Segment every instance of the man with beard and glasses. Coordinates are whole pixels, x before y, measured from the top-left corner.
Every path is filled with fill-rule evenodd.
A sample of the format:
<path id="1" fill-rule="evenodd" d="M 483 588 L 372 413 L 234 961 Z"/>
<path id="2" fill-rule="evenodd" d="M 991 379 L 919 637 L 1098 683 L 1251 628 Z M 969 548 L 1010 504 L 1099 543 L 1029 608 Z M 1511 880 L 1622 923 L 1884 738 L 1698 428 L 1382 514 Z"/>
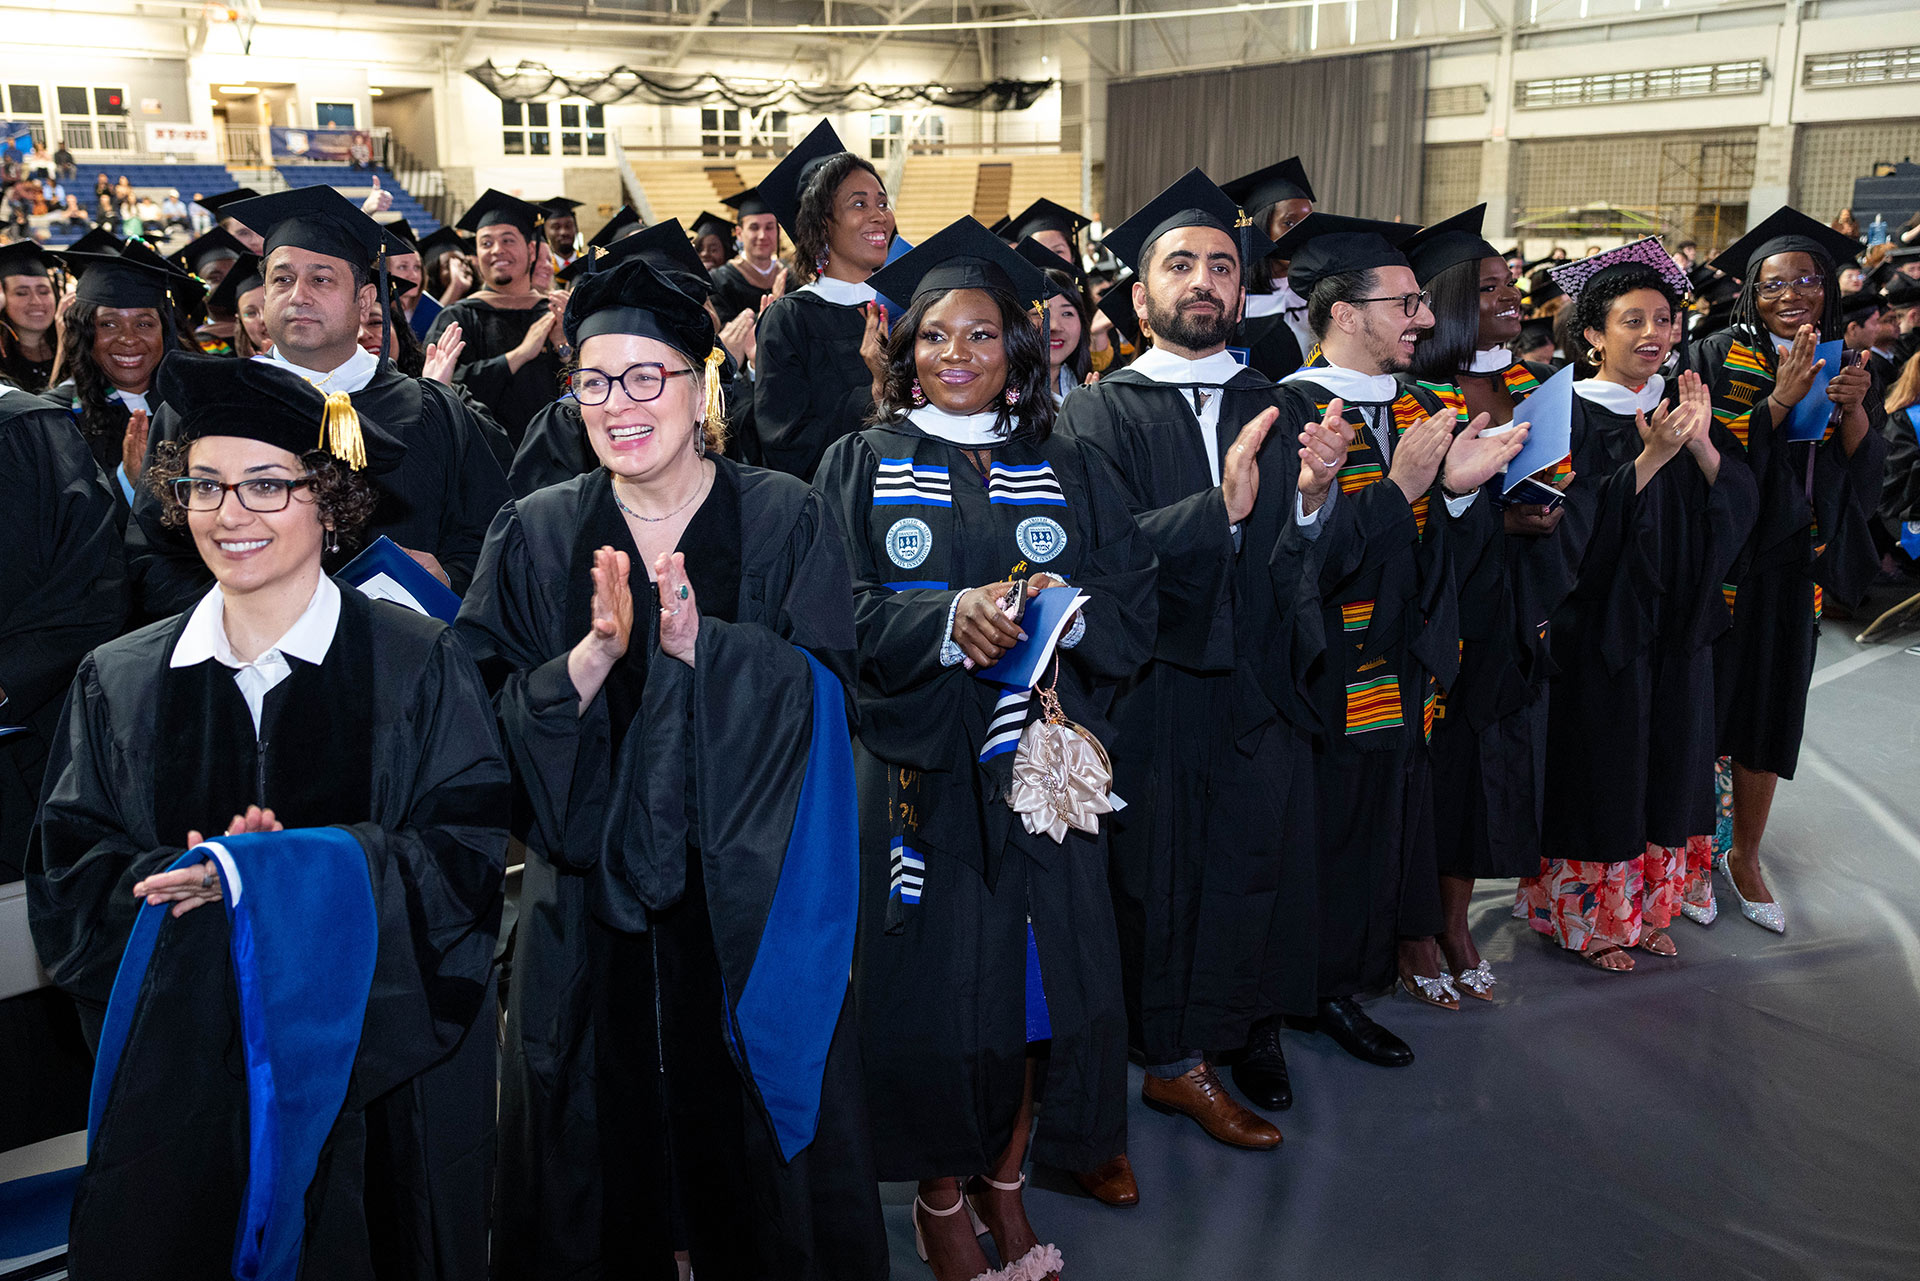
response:
<path id="1" fill-rule="evenodd" d="M 1142 1098 L 1150 1107 L 1191 1117 L 1214 1139 L 1237 1147 L 1267 1149 L 1281 1144 L 1280 1131 L 1228 1094 L 1208 1056 L 1240 1052 L 1234 1080 L 1256 1104 L 1274 1109 L 1290 1106 L 1291 1090 L 1277 1037 L 1279 1015 L 1312 1013 L 1315 993 L 1311 893 L 1314 858 L 1310 752 L 1301 705 L 1301 675 L 1318 650 L 1294 643 L 1295 586 L 1347 441 L 1340 423 L 1271 437 L 1280 392 L 1225 349 L 1242 310 L 1242 266 L 1272 248 L 1228 197 L 1195 168 L 1111 233 L 1103 243 L 1138 274 L 1131 295 L 1155 344 L 1129 366 L 1066 398 L 1061 426 L 1114 463 L 1132 511 L 1158 556 L 1159 621 L 1152 663 L 1115 701 L 1114 788 L 1129 804 L 1113 817 L 1112 879 L 1131 1034 L 1148 1066 Z M 1115 1204 L 1138 1197 L 1123 1159 L 1077 1177 L 1096 1197 Z"/>
<path id="2" fill-rule="evenodd" d="M 429 342 L 437 341 L 450 325 L 459 324 L 465 346 L 453 378 L 491 411 L 516 448 L 533 416 L 560 396 L 566 363 L 571 356 L 559 324 L 568 293 L 552 289 L 556 260 L 539 230 L 548 210 L 494 189 L 487 190 L 457 223 L 458 230 L 473 232 L 481 289 L 443 308 L 426 334 Z"/>
<path id="3" fill-rule="evenodd" d="M 367 308 L 377 308 L 378 278 L 369 267 L 378 253 L 402 247 L 332 187 L 297 188 L 229 206 L 223 211 L 262 237 L 266 253 L 261 264 L 271 353 L 252 357 L 294 371 L 325 394 L 344 393 L 355 413 L 363 413 L 407 445 L 403 461 L 372 479 L 378 496 L 365 541 L 385 535 L 458 594 L 466 591 L 491 519 L 511 495 L 486 433 L 498 430 L 482 422 L 448 386 L 410 376 L 359 345 L 360 324 Z M 184 531 L 163 527 L 161 501 L 148 489 L 133 499 L 135 525 L 128 530 L 128 557 L 139 615 L 161 618 L 191 607 L 210 587 L 213 577 Z M 155 412 L 151 441 L 174 439 L 178 418 L 163 406 Z M 329 549 L 324 563 L 331 574 L 351 559 L 353 548 Z M 389 312 L 384 323 L 401 323 Z"/>
<path id="4" fill-rule="evenodd" d="M 1484 438 L 1485 413 L 1454 436 L 1455 413 L 1430 392 L 1395 379 L 1410 367 L 1418 337 L 1435 323 L 1426 295 L 1398 245 L 1416 233 L 1412 226 L 1314 213 L 1280 240 L 1274 253 L 1289 260 L 1289 284 L 1307 303 L 1318 353 L 1282 383 L 1282 423 L 1347 424 L 1351 440 L 1332 510 L 1300 585 L 1301 607 L 1317 609 L 1327 654 L 1310 678 L 1308 694 L 1317 724 L 1313 768 L 1319 825 L 1317 1026 L 1358 1059 L 1384 1066 L 1408 1066 L 1413 1050 L 1363 1012 L 1355 997 L 1387 988 L 1396 975 L 1399 940 L 1437 934 L 1441 923 L 1427 748 L 1440 691 L 1450 684 L 1460 657 L 1453 567 L 1471 563 L 1498 529 L 1499 516 L 1477 492 L 1525 443 L 1525 426 Z M 1417 999 L 1458 1007 L 1445 972 L 1402 979 Z"/>

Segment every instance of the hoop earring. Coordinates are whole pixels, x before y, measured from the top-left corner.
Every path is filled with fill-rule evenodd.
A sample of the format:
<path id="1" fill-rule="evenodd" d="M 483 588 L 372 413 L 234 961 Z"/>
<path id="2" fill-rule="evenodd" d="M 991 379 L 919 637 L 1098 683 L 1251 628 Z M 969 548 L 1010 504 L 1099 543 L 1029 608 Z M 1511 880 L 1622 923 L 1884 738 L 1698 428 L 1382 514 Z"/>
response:
<path id="1" fill-rule="evenodd" d="M 911 383 L 909 388 L 910 398 L 914 407 L 924 407 L 928 402 L 919 379 L 915 378 Z"/>
<path id="2" fill-rule="evenodd" d="M 1018 388 L 1009 385 L 1005 390 L 1004 396 L 1005 402 L 1009 407 L 1017 406 L 1020 400 L 1020 394 Z"/>

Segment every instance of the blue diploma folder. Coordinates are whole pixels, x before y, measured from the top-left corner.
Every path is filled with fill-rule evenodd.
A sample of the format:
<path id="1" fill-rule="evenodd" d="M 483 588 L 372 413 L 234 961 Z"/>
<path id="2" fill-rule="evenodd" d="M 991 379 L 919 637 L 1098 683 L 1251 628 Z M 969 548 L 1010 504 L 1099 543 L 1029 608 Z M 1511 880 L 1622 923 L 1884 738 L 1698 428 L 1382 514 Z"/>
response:
<path id="1" fill-rule="evenodd" d="M 1042 671 L 1052 656 L 1059 639 L 1070 628 L 1074 613 L 1088 598 L 1070 586 L 1046 588 L 1028 601 L 1020 625 L 1028 639 L 1017 643 L 994 664 L 975 673 L 980 678 L 1012 688 L 1031 689 L 1040 678 Z"/>
<path id="2" fill-rule="evenodd" d="M 1574 370 L 1570 364 L 1551 376 L 1514 408 L 1512 422 L 1529 424 L 1529 438 L 1506 469 L 1500 487 L 1502 495 L 1509 495 L 1529 477 L 1544 469 L 1552 467 L 1571 454 L 1571 416 Z M 1543 498 L 1515 499 L 1522 502 L 1545 502 Z"/>
<path id="3" fill-rule="evenodd" d="M 1819 344 L 1816 348 L 1816 360 L 1825 362 L 1815 374 L 1808 392 L 1795 406 L 1786 423 L 1786 439 L 1794 442 L 1819 441 L 1823 439 L 1833 411 L 1836 407 L 1827 397 L 1827 388 L 1832 376 L 1840 369 L 1844 346 L 1844 340 L 1837 339 Z"/>
<path id="4" fill-rule="evenodd" d="M 340 573 L 340 577 L 369 597 L 392 602 L 452 624 L 460 606 L 460 598 L 390 539 L 382 535 L 348 564 Z"/>

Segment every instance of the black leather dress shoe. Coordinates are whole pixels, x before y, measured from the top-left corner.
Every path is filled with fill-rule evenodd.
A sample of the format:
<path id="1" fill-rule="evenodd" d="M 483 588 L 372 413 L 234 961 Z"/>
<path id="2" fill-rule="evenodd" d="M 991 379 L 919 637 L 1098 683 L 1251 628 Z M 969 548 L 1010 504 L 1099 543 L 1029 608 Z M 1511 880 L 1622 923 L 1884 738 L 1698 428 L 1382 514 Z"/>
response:
<path id="1" fill-rule="evenodd" d="M 1324 1000 L 1319 1005 L 1318 1027 L 1351 1055 L 1364 1061 L 1386 1067 L 1408 1066 L 1414 1062 L 1414 1053 L 1407 1044 L 1372 1020 L 1351 997 Z"/>
<path id="2" fill-rule="evenodd" d="M 1254 1024 L 1242 1056 L 1232 1067 L 1233 1081 L 1243 1095 L 1256 1106 L 1269 1110 L 1287 1110 L 1293 1101 L 1288 1069 L 1278 1037 L 1282 1021 L 1277 1017 L 1262 1020 Z"/>

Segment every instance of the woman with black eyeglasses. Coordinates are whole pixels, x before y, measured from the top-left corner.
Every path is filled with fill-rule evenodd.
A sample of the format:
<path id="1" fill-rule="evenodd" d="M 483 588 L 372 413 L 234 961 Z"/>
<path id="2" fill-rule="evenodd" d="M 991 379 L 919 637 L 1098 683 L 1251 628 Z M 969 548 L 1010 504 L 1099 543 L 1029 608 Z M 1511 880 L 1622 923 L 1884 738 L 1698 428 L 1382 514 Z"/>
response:
<path id="1" fill-rule="evenodd" d="M 376 501 L 366 473 L 393 468 L 405 446 L 367 419 L 339 416 L 303 378 L 260 362 L 172 353 L 155 382 L 179 420 L 175 438 L 157 445 L 145 478 L 162 497 L 166 523 L 186 529 L 217 582 L 192 609 L 98 647 L 79 665 L 55 739 L 26 878 L 31 922 L 41 964 L 78 1005 L 83 1029 L 109 1075 L 71 1223 L 72 1266 L 86 1276 L 142 1275 L 229 1276 L 250 1240 L 235 1227 L 271 1177 L 305 1214 L 296 1263 L 305 1276 L 369 1277 L 401 1259 L 400 1276 L 484 1276 L 488 1257 L 486 1201 L 495 1082 L 491 971 L 502 902 L 510 786 L 485 688 L 467 653 L 445 624 L 335 583 L 322 569 L 324 549 L 357 539 Z M 257 966 L 247 987 L 240 931 L 214 903 L 241 912 L 241 882 L 215 873 L 226 849 L 175 866 L 209 837 L 343 827 L 362 848 L 376 936 L 370 955 L 345 943 L 353 899 L 305 885 L 297 917 L 330 962 L 299 991 L 300 1005 L 350 971 L 371 975 L 344 1094 L 296 1088 L 326 1070 L 296 1037 L 267 1046 L 279 1089 L 256 1095 L 262 1011 L 284 1013 L 293 999 Z M 142 907 L 167 909 L 142 983 L 115 983 Z M 311 1122 L 326 1143 L 286 1169 L 287 1144 Z M 249 1128 L 249 1106 L 278 1118 L 274 1128 Z M 131 1024 L 119 1013 L 137 991 Z"/>
<path id="2" fill-rule="evenodd" d="M 1850 606 L 1858 603 L 1879 567 L 1870 532 L 1886 455 L 1881 394 L 1866 369 L 1840 352 L 1838 363 L 1820 357 L 1816 345 L 1839 337 L 1837 268 L 1852 261 L 1860 244 L 1793 209 L 1782 207 L 1711 264 L 1743 284 L 1731 326 L 1700 341 L 1690 358 L 1711 389 L 1715 418 L 1735 439 L 1729 460 L 1750 467 L 1761 494 L 1758 519 L 1723 588 L 1733 615 L 1732 628 L 1716 645 L 1715 670 L 1720 752 L 1731 763 L 1733 818 L 1731 846 L 1718 859 L 1745 917 L 1778 934 L 1785 930 L 1785 912 L 1762 877 L 1760 849 L 1778 780 L 1792 777 L 1797 764 L 1824 593 Z"/>
<path id="3" fill-rule="evenodd" d="M 848 998 L 859 868 L 849 729 L 854 661 L 853 589 L 841 540 L 820 498 L 799 480 L 721 457 L 720 350 L 710 312 L 643 256 L 576 283 L 563 322 L 579 363 L 569 379 L 598 468 L 509 503 L 496 518 L 456 626 L 487 672 L 524 800 L 526 854 L 503 1065 L 494 1275 L 533 1279 L 602 1274 L 673 1278 L 677 1248 L 702 1276 L 861 1279 L 886 1275 L 886 1254 Z"/>

